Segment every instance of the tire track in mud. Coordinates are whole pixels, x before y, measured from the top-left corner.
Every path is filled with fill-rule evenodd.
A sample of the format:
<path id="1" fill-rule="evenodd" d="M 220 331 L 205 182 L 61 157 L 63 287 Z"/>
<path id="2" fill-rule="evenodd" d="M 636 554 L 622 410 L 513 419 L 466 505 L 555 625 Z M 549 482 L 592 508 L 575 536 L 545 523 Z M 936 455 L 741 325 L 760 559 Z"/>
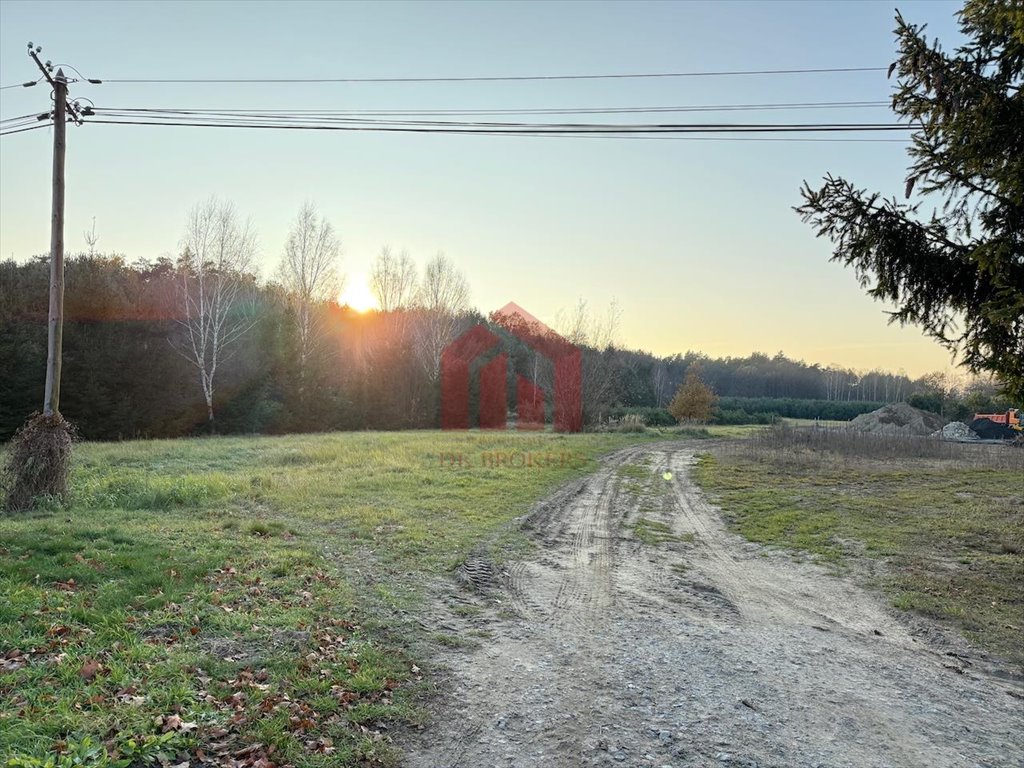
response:
<path id="1" fill-rule="evenodd" d="M 517 563 L 508 571 L 508 584 L 514 606 L 523 616 L 584 628 L 590 620 L 610 610 L 614 604 L 612 573 L 617 538 L 614 531 L 613 510 L 619 494 L 615 474 L 618 468 L 638 455 L 636 447 L 615 454 L 595 473 L 564 493 L 576 514 L 563 515 L 564 507 L 559 502 L 556 514 L 549 514 L 550 502 L 534 515 L 530 526 L 544 542 L 545 551 L 539 564 Z M 552 580 L 556 585 L 553 598 L 547 598 Z M 552 570 L 560 575 L 551 579 Z"/>
<path id="2" fill-rule="evenodd" d="M 422 736 L 406 742 L 406 764 L 415 768 L 631 766 L 757 766 L 761 768 L 1020 767 L 1024 756 L 1018 737 L 1023 728 L 1021 684 L 946 668 L 942 650 L 915 636 L 875 596 L 812 565 L 746 542 L 728 531 L 718 511 L 705 500 L 688 476 L 695 459 L 692 443 L 635 446 L 608 457 L 595 474 L 562 489 L 537 507 L 524 524 L 539 543 L 535 557 L 507 568 L 507 589 L 480 601 L 482 618 L 471 620 L 446 615 L 444 621 L 490 635 L 475 651 L 445 651 L 441 661 L 450 671 L 434 721 Z M 641 542 L 634 527 L 645 519 L 672 531 L 661 539 Z"/>
<path id="3" fill-rule="evenodd" d="M 589 619 L 610 609 L 614 603 L 611 584 L 612 552 L 611 532 L 609 526 L 612 505 L 616 495 L 614 485 L 605 483 L 597 491 L 597 498 L 592 503 L 589 496 L 580 499 L 583 511 L 568 535 L 572 542 L 570 555 L 571 561 L 566 569 L 566 574 L 553 602 L 553 618 L 583 628 Z"/>

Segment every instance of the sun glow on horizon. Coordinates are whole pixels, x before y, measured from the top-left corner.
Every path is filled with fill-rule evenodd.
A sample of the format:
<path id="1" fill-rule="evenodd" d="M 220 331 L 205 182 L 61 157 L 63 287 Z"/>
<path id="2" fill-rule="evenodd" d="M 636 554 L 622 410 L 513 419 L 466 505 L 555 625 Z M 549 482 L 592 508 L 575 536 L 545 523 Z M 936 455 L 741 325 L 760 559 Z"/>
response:
<path id="1" fill-rule="evenodd" d="M 364 313 L 378 308 L 378 301 L 364 280 L 358 279 L 348 283 L 338 296 L 338 305 L 347 306 L 359 313 Z"/>

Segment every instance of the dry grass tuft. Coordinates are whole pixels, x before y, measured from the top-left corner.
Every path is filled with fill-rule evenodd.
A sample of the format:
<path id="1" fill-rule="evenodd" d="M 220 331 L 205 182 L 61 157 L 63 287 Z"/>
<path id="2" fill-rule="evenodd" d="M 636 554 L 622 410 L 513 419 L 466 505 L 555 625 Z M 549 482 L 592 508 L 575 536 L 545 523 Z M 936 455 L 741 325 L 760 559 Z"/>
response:
<path id="1" fill-rule="evenodd" d="M 2 481 L 5 492 L 4 508 L 8 513 L 29 510 L 39 501 L 45 499 L 65 499 L 67 491 L 72 443 L 74 439 L 74 427 L 58 413 L 48 416 L 37 412 L 20 428 L 12 440 L 9 453 L 3 468 Z"/>
<path id="2" fill-rule="evenodd" d="M 747 440 L 734 444 L 730 450 L 740 457 L 757 460 L 770 459 L 774 462 L 803 467 L 818 466 L 830 460 L 859 464 L 899 461 L 938 463 L 959 468 L 1024 469 L 1024 452 L 1008 445 L 959 443 L 946 441 L 931 437 L 895 434 L 876 434 L 840 427 L 798 427 L 782 424 L 752 434 Z"/>
<path id="3" fill-rule="evenodd" d="M 761 431 L 742 441 L 714 444 L 694 469 L 696 480 L 718 500 L 733 528 L 752 541 L 803 551 L 839 570 L 852 569 L 853 576 L 886 592 L 894 607 L 938 619 L 963 632 L 970 641 L 1017 665 L 1024 664 L 1019 630 L 1024 624 L 1024 507 L 1020 481 L 1024 473 L 1024 450 L 1001 444 L 959 444 L 926 437 L 869 434 L 848 429 L 788 428 Z"/>

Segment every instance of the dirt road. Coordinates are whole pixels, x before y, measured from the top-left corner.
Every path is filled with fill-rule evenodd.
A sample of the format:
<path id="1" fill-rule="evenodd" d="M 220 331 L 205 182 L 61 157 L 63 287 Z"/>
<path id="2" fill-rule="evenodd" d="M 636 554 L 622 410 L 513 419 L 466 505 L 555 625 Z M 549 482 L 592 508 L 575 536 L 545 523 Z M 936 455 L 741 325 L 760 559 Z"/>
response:
<path id="1" fill-rule="evenodd" d="M 527 520 L 539 543 L 535 559 L 514 565 L 487 598 L 449 594 L 443 621 L 479 647 L 449 651 L 441 661 L 450 671 L 432 725 L 406 745 L 408 765 L 417 768 L 513 766 L 693 766 L 957 768 L 1024 765 L 1024 685 L 968 651 L 956 654 L 922 623 L 898 619 L 881 598 L 784 553 L 769 552 L 726 531 L 717 510 L 704 500 L 689 478 L 694 449 L 682 444 L 634 447 L 611 456 L 598 473 L 557 493 Z M 473 570 L 479 580 L 487 576 L 486 563 Z"/>

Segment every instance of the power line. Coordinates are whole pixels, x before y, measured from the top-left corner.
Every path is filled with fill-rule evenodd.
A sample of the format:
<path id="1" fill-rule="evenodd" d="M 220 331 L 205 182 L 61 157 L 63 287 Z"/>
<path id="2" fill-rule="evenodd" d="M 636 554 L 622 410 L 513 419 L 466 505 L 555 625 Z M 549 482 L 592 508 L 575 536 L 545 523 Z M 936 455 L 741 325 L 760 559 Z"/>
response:
<path id="1" fill-rule="evenodd" d="M 46 127 L 49 123 L 50 113 L 33 113 L 9 118 L 0 119 L 0 135 L 7 135 L 13 133 L 19 133 L 32 128 L 41 127 Z M 44 119 L 48 122 L 43 123 Z"/>
<path id="2" fill-rule="evenodd" d="M 908 139 L 864 138 L 833 138 L 811 137 L 785 137 L 745 136 L 739 137 L 733 136 L 595 136 L 578 136 L 577 138 L 597 138 L 667 140 L 700 141 L 779 142 L 818 142 L 841 143 L 891 143 L 906 144 Z"/>
<path id="3" fill-rule="evenodd" d="M 35 120 L 30 121 L 21 121 L 1 126 L 0 127 L 0 132 L 4 133 L 25 127 L 39 125 Z"/>
<path id="4" fill-rule="evenodd" d="M 831 133 L 894 131 L 910 130 L 908 125 L 876 122 L 866 123 L 624 123 L 487 121 L 474 119 L 486 116 L 528 116 L 621 115 L 869 108 L 888 106 L 888 101 L 851 101 L 672 105 L 625 107 L 615 106 L 482 109 L 410 109 L 342 110 L 114 108 L 87 108 L 83 113 L 88 122 L 102 124 L 294 130 L 501 135 L 630 138 L 669 138 L 695 134 L 714 139 L 708 134 Z M 833 67 L 829 68 L 773 69 L 558 75 L 345 78 L 117 78 L 104 81 L 88 79 L 90 83 L 285 84 L 312 83 L 398 83 L 590 80 L 787 75 L 886 71 L 886 67 Z M 23 116 L 2 122 L 7 134 L 26 127 L 32 116 Z M 464 120 L 420 119 L 438 117 L 469 118 Z"/>
<path id="5" fill-rule="evenodd" d="M 51 123 L 41 123 L 15 129 L 6 129 L 0 130 L 0 137 L 24 132 L 38 129 L 51 127 Z"/>
<path id="6" fill-rule="evenodd" d="M 907 124 L 874 122 L 864 123 L 835 122 L 815 123 L 732 123 L 722 122 L 688 123 L 669 122 L 663 123 L 540 122 L 412 119 L 401 115 L 374 117 L 362 116 L 377 114 L 348 110 L 275 110 L 136 108 L 90 108 L 81 113 L 91 123 L 125 125 L 331 131 L 407 133 L 434 133 L 505 136 L 537 136 L 633 138 L 673 135 L 817 133 L 899 131 L 912 130 Z M 865 102 L 791 102 L 782 104 L 692 105 L 688 107 L 671 107 L 680 110 L 727 110 L 769 107 L 800 108 L 808 106 L 860 105 Z M 40 119 L 40 115 L 24 115 L 0 121 L 3 136 L 37 127 L 29 124 Z M 661 106 L 635 108 L 610 108 L 615 115 L 620 110 L 662 110 Z M 576 110 L 537 110 L 542 114 L 577 114 Z M 581 108 L 579 112 L 592 114 L 603 108 Z M 481 110 L 471 115 L 512 110 Z M 408 114 L 420 115 L 409 109 Z M 535 110 L 523 111 L 535 115 Z M 454 115 L 461 111 L 449 110 Z"/>
<path id="7" fill-rule="evenodd" d="M 574 135 L 607 134 L 718 133 L 839 132 L 863 132 L 911 130 L 909 125 L 860 123 L 850 124 L 731 124 L 725 123 L 703 124 L 555 124 L 519 123 L 483 123 L 424 121 L 395 122 L 387 121 L 340 121 L 332 123 L 300 122 L 286 118 L 276 121 L 259 121 L 248 118 L 231 119 L 220 116 L 151 117 L 144 115 L 113 115 L 114 119 L 108 119 L 97 109 L 100 119 L 88 119 L 88 123 L 157 126 L 339 131 L 358 132 L 445 133 L 454 134 L 515 135 L 569 134 Z"/>
<path id="8" fill-rule="evenodd" d="M 300 112 L 269 111 L 263 112 L 233 110 L 150 108 L 110 108 L 96 107 L 89 110 L 85 116 L 104 118 L 93 122 L 109 122 L 113 119 L 148 125 L 208 125 L 214 127 L 233 127 L 348 130 L 383 130 L 390 129 L 463 131 L 469 129 L 491 131 L 605 133 L 794 131 L 840 131 L 910 130 L 911 126 L 899 123 L 860 123 L 838 122 L 816 123 L 734 123 L 718 122 L 696 123 L 615 123 L 452 120 L 401 119 L 355 117 L 349 114 L 320 111 Z"/>
<path id="9" fill-rule="evenodd" d="M 176 122 L 152 122 L 121 120 L 90 120 L 90 122 L 114 125 L 188 127 L 257 128 L 271 129 L 310 130 L 407 132 L 454 135 L 461 134 L 480 136 L 511 136 L 533 138 L 617 140 L 640 140 L 752 142 L 805 142 L 858 143 L 890 143 L 907 144 L 907 139 L 833 138 L 810 137 L 740 136 L 670 135 L 655 135 L 611 133 L 545 132 L 467 129 L 468 130 L 377 128 L 357 128 L 338 126 L 265 125 L 223 124 Z"/>
<path id="10" fill-rule="evenodd" d="M 235 123 L 250 121 L 259 121 L 271 123 L 288 123 L 301 122 L 317 124 L 382 125 L 412 125 L 446 127 L 527 128 L 545 129 L 554 128 L 588 129 L 595 128 L 655 128 L 706 127 L 710 128 L 744 126 L 740 124 L 714 123 L 701 124 L 657 123 L 640 124 L 630 123 L 615 124 L 593 123 L 536 123 L 426 120 L 369 118 L 330 114 L 295 114 L 272 112 L 240 112 L 229 110 L 202 110 L 95 108 L 92 113 L 106 117 L 143 118 L 154 121 L 169 119 L 186 119 L 200 121 L 220 120 Z M 880 125 L 900 125 L 884 123 L 821 123 L 815 124 L 792 124 L 812 128 L 824 125 L 838 125 L 869 128 Z"/>
<path id="11" fill-rule="evenodd" d="M 556 75 L 498 76 L 406 77 L 336 78 L 112 78 L 95 81 L 112 84 L 248 84 L 401 83 L 505 82 L 634 79 L 785 75 L 870 72 L 886 72 L 888 67 L 834 67 L 822 68 L 741 70 L 635 73 Z"/>
<path id="12" fill-rule="evenodd" d="M 488 115 L 563 115 L 586 114 L 635 114 L 780 110 L 831 109 L 889 107 L 891 102 L 882 100 L 860 101 L 805 102 L 717 104 L 679 105 L 672 106 L 598 107 L 455 109 L 350 109 L 338 110 L 316 109 L 285 109 L 231 108 L 212 110 L 205 108 L 134 108 L 110 107 L 105 109 L 121 111 L 130 110 L 155 113 L 168 112 L 182 113 L 191 112 L 216 112 L 226 114 L 248 114 L 257 113 L 263 115 L 285 114 L 308 116 L 411 116 L 426 115 L 449 116 Z"/>
<path id="13" fill-rule="evenodd" d="M 37 113 L 33 113 L 10 118 L 0 119 L 0 125 L 7 123 L 23 120 L 30 119 L 37 120 Z"/>
<path id="14" fill-rule="evenodd" d="M 87 78 L 80 73 L 75 67 L 66 64 L 64 65 L 52 65 L 58 68 L 65 68 L 73 71 L 78 74 L 80 79 L 76 80 L 72 78 L 68 78 L 69 83 L 84 81 L 91 84 L 101 84 L 102 81 L 92 78 Z M 41 76 L 38 80 L 0 86 L 0 90 L 4 90 L 23 87 L 31 87 L 36 85 L 45 78 Z"/>
<path id="15" fill-rule="evenodd" d="M 0 90 L 5 90 L 13 88 L 26 87 L 31 87 L 36 85 L 44 78 L 40 77 L 38 80 L 21 83 L 12 84 L 4 86 L 0 86 Z"/>
<path id="16" fill-rule="evenodd" d="M 507 116 L 626 115 L 683 113 L 839 109 L 889 106 L 887 101 L 834 101 L 814 102 L 737 103 L 676 105 L 651 105 L 634 107 L 600 106 L 547 108 L 469 109 L 390 109 L 368 110 L 224 108 L 220 109 L 129 108 L 123 107 L 95 108 L 93 114 L 124 121 L 137 119 L 145 124 L 167 124 L 172 118 L 177 126 L 206 125 L 213 127 L 274 127 L 270 125 L 247 125 L 254 122 L 265 123 L 307 130 L 313 125 L 329 124 L 415 126 L 426 126 L 440 128 L 485 128 L 526 134 L 531 129 L 561 128 L 593 132 L 595 124 L 529 123 L 415 120 L 411 117 Z M 11 129 L 27 127 L 46 115 L 23 115 L 0 120 L 1 136 L 17 132 Z M 644 127 L 630 124 L 624 130 L 634 133 Z M 854 141 L 849 139 L 830 139 L 830 141 Z M 878 130 L 865 125 L 864 130 Z M 378 118 L 403 118 L 395 120 L 386 120 Z M 872 141 L 902 141 L 876 139 Z"/>
<path id="17" fill-rule="evenodd" d="M 753 136 L 714 136 L 692 135 L 545 135 L 541 138 L 605 139 L 620 140 L 681 141 L 738 142 L 782 142 L 805 143 L 889 143 L 906 145 L 909 139 L 879 138 L 843 138 L 804 136 L 788 137 L 781 137 L 757 135 Z"/>

